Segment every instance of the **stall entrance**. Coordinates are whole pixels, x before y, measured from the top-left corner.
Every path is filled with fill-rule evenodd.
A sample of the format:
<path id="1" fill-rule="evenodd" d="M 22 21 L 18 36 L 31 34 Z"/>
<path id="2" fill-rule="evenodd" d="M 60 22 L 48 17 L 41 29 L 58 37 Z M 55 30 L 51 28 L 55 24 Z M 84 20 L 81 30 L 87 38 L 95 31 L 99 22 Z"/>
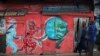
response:
<path id="1" fill-rule="evenodd" d="M 77 45 L 78 42 L 79 44 L 81 33 L 81 31 L 82 27 L 81 27 L 83 22 L 87 23 L 86 24 L 86 27 L 88 27 L 89 19 L 88 17 L 75 17 L 74 20 L 74 47 L 78 46 Z"/>

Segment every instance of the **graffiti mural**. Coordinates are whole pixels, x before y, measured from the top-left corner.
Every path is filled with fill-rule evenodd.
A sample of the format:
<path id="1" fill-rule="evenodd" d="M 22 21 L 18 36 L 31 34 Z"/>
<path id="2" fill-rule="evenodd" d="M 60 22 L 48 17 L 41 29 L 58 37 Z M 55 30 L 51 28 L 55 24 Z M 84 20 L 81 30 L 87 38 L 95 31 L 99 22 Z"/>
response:
<path id="1" fill-rule="evenodd" d="M 13 40 L 15 37 L 16 39 L 16 23 L 15 19 L 11 19 L 9 22 L 8 29 L 7 27 L 6 40 L 6 45 L 11 47 L 12 49 L 12 53 L 16 53 L 18 48 L 17 47 L 17 46 Z"/>
<path id="2" fill-rule="evenodd" d="M 41 39 L 42 39 L 43 51 L 45 53 L 59 53 L 72 52 L 73 46 L 73 22 L 72 24 L 73 20 L 72 18 L 74 17 L 66 16 L 43 16 L 42 19 L 42 24 L 44 24 L 43 32 L 41 33 L 43 33 Z"/>
<path id="3" fill-rule="evenodd" d="M 36 48 L 36 44 L 37 45 L 41 46 L 41 44 L 39 45 L 40 42 L 38 42 L 38 38 L 37 40 L 36 35 L 39 31 L 40 30 L 36 25 L 34 21 L 35 20 L 28 20 L 27 25 L 27 29 L 25 35 L 23 39 L 23 44 L 22 48 L 17 51 L 20 51 L 24 49 L 26 54 L 27 52 L 28 47 L 32 48 L 31 49 L 30 51 L 32 54 L 32 51 Z"/>
<path id="4" fill-rule="evenodd" d="M 41 39 L 43 39 L 47 37 L 52 40 L 55 40 L 56 42 L 56 48 L 59 48 L 60 46 L 60 44 L 63 40 L 64 35 L 68 32 L 67 25 L 68 24 L 59 17 L 51 17 L 46 21 L 45 26 L 45 30 L 44 28 L 45 33 L 43 35 Z"/>
<path id="5" fill-rule="evenodd" d="M 37 14 L 35 15 L 31 14 L 33 15 L 29 15 L 18 17 L 6 17 L 7 25 L 7 29 L 6 40 L 7 44 L 6 53 L 13 53 L 28 54 L 43 54 L 48 52 L 51 53 L 60 53 L 73 52 L 73 35 L 74 37 L 73 31 L 74 33 L 73 28 L 73 20 L 71 18 L 73 17 L 63 16 L 44 16 Z M 40 16 L 42 17 L 39 17 Z M 9 19 L 10 18 L 12 19 Z M 11 41 L 8 41 L 9 40 Z"/>

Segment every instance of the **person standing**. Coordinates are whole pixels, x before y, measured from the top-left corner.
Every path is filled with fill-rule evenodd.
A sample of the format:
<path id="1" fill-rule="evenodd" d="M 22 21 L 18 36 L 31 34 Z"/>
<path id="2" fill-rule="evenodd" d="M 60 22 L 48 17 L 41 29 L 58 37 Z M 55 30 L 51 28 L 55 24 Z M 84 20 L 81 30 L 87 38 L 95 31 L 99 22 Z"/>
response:
<path id="1" fill-rule="evenodd" d="M 91 21 L 89 22 L 88 31 L 89 40 L 88 45 L 89 45 L 88 48 L 88 56 L 93 56 L 93 50 L 96 38 L 96 29 L 97 31 L 96 26 L 94 21 Z"/>
<path id="2" fill-rule="evenodd" d="M 86 45 L 86 22 L 83 21 L 82 23 L 81 30 L 80 40 L 78 44 L 77 43 L 76 51 L 78 51 L 80 56 L 81 56 L 81 54 L 82 50 L 86 51 L 87 50 Z"/>

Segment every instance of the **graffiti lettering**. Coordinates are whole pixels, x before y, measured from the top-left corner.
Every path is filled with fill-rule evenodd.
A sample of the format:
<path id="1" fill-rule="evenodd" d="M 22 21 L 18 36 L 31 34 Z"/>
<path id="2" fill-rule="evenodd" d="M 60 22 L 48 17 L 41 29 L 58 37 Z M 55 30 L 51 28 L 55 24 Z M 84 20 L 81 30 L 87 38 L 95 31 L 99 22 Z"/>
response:
<path id="1" fill-rule="evenodd" d="M 27 9 L 7 9 L 3 10 L 0 10 L 0 16 L 23 16 L 27 13 Z"/>

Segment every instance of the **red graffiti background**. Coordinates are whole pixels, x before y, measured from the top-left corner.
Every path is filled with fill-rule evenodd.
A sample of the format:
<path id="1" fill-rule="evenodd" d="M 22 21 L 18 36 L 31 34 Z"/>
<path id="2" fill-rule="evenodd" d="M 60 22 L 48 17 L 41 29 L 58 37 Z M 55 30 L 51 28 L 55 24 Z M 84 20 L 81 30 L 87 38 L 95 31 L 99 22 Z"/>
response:
<path id="1" fill-rule="evenodd" d="M 63 41 L 60 45 L 61 47 L 59 49 L 55 48 L 55 41 L 49 40 L 51 39 L 47 39 L 44 41 L 42 41 L 42 47 L 40 47 L 36 46 L 36 47 L 32 53 L 39 54 L 43 52 L 48 52 L 46 51 L 51 52 L 61 53 L 65 53 L 68 52 L 66 53 L 73 52 L 73 39 L 74 35 L 73 24 L 73 16 L 60 15 L 61 18 L 65 21 L 66 21 L 66 22 L 68 25 L 68 33 L 64 36 L 64 40 Z M 42 37 L 44 31 L 46 19 L 47 21 L 49 17 L 52 17 L 50 16 L 44 16 L 37 13 L 38 14 L 30 14 L 23 16 L 18 16 L 14 17 L 8 16 L 10 17 L 4 17 L 6 18 L 6 22 L 7 22 L 11 19 L 15 19 L 16 21 L 17 26 L 16 30 L 17 32 L 17 36 L 24 36 L 25 34 L 26 28 L 27 30 L 27 26 L 26 22 L 31 19 L 33 19 L 35 22 L 36 26 L 40 28 L 41 32 L 37 34 L 36 38 L 38 38 L 38 39 Z M 17 45 L 18 49 L 20 49 L 23 45 L 23 40 L 21 39 L 14 39 L 14 41 Z M 11 53 L 12 51 L 12 49 L 8 46 L 7 45 L 6 52 L 7 53 Z M 25 53 L 24 50 L 22 51 L 17 52 L 23 54 Z M 29 54 L 29 51 L 28 52 Z"/>

